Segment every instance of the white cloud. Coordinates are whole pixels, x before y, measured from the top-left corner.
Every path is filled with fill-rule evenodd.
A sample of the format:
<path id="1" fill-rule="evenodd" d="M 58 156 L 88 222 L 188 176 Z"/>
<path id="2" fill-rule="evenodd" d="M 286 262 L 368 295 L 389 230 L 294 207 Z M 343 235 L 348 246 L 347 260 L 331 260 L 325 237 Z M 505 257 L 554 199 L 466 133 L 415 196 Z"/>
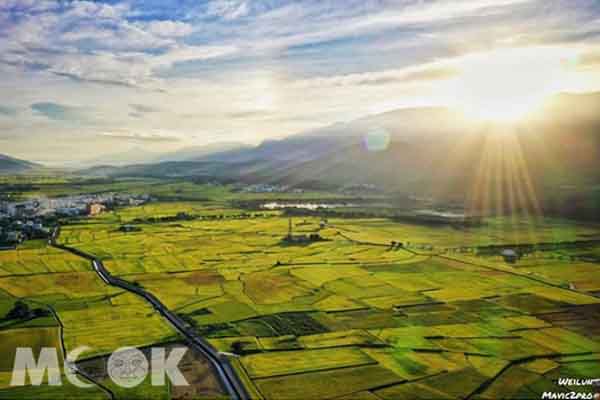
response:
<path id="1" fill-rule="evenodd" d="M 0 0 L 0 92 L 20 111 L 3 134 L 15 136 L 35 136 L 44 140 L 26 142 L 41 149 L 61 134 L 65 146 L 101 137 L 105 152 L 113 150 L 109 144 L 128 140 L 159 149 L 170 144 L 160 136 L 177 136 L 184 144 L 215 140 L 239 140 L 254 142 L 267 137 L 279 136 L 395 107 L 442 104 L 453 95 L 448 89 L 456 73 L 454 60 L 478 50 L 558 41 L 567 36 L 583 36 L 587 42 L 598 42 L 590 33 L 598 29 L 598 18 L 588 17 L 590 0 L 579 0 L 576 5 L 560 0 L 538 12 L 535 5 L 546 4 L 539 0 L 311 0 L 299 1 L 219 0 L 195 2 L 123 0 L 123 2 Z M 27 108 L 38 101 L 86 105 L 94 116 L 75 127 L 35 115 Z M 581 60 L 578 69 L 590 74 L 599 70 L 596 52 Z M 157 112 L 141 113 L 130 104 L 143 104 L 155 107 Z M 18 139 L 11 148 L 28 149 Z"/>
<path id="2" fill-rule="evenodd" d="M 415 66 L 399 69 L 395 69 L 372 72 L 350 74 L 299 80 L 293 84 L 297 87 L 333 87 L 340 86 L 357 88 L 359 86 L 397 85 L 398 84 L 407 85 L 432 82 L 451 79 L 457 76 L 459 73 L 458 69 L 454 66 L 452 61 L 441 61 L 429 64 Z"/>
<path id="3" fill-rule="evenodd" d="M 181 37 L 186 36 L 192 33 L 193 29 L 192 25 L 183 22 L 166 20 L 164 21 L 152 21 L 146 25 L 146 28 L 150 33 L 160 37 Z"/>
<path id="4" fill-rule="evenodd" d="M 275 13 L 267 13 L 256 18 L 256 31 L 263 33 L 252 46 L 256 48 L 284 48 L 314 43 L 319 43 L 344 38 L 358 37 L 362 34 L 372 34 L 395 28 L 418 28 L 423 25 L 430 26 L 439 22 L 468 17 L 490 15 L 509 10 L 511 6 L 527 3 L 535 2 L 535 0 L 445 0 L 429 2 L 402 2 L 399 7 L 382 8 L 372 7 L 367 14 L 357 14 L 351 10 L 330 10 L 330 3 L 325 2 L 316 10 L 322 10 L 322 14 L 293 5 L 283 8 Z"/>
<path id="5" fill-rule="evenodd" d="M 130 52 L 118 54 L 103 51 L 90 54 L 82 53 L 62 55 L 55 57 L 49 70 L 53 73 L 64 76 L 97 83 L 120 84 L 131 86 L 144 87 L 151 89 L 161 89 L 167 86 L 162 79 L 155 76 L 155 71 L 159 68 L 165 68 L 179 62 L 210 59 L 224 56 L 238 51 L 235 47 L 219 46 L 197 46 L 175 45 L 163 54 L 154 55 L 138 52 Z"/>
<path id="6" fill-rule="evenodd" d="M 130 8 L 126 3 L 113 5 L 84 1 L 73 1 L 60 12 L 32 12 L 33 3 L 18 3 L 19 10 L 25 10 L 16 22 L 8 25 L 7 40 L 0 42 L 0 62 L 26 67 L 44 63 L 50 73 L 83 81 L 136 86 L 151 85 L 156 88 L 160 80 L 154 76 L 154 68 L 169 66 L 180 61 L 199 60 L 217 57 L 236 51 L 233 47 L 212 45 L 194 46 L 177 43 L 179 39 L 191 33 L 194 28 L 189 24 L 177 21 L 152 21 L 145 23 L 132 23 L 125 18 Z M 0 21 L 12 12 L 17 3 L 3 4 L 7 12 L 0 11 Z"/>
<path id="7" fill-rule="evenodd" d="M 124 3 L 113 5 L 88 1 L 75 1 L 69 4 L 69 9 L 64 15 L 65 18 L 103 19 L 104 20 L 120 20 L 129 9 L 128 4 Z"/>
<path id="8" fill-rule="evenodd" d="M 208 4 L 208 8 L 207 13 L 210 15 L 215 15 L 220 17 L 226 20 L 232 20 L 249 15 L 250 9 L 249 0 L 213 0 Z"/>
<path id="9" fill-rule="evenodd" d="M 0 4 L 0 11 L 13 10 L 17 12 L 43 12 L 58 9 L 60 6 L 59 1 L 55 0 L 3 0 Z"/>
<path id="10" fill-rule="evenodd" d="M 145 55 L 139 54 L 117 55 L 106 52 L 97 52 L 93 54 L 77 53 L 55 58 L 51 67 L 49 70 L 53 73 L 86 81 L 111 83 L 135 86 L 147 84 L 151 82 L 151 69 L 145 60 Z"/>
<path id="11" fill-rule="evenodd" d="M 178 62 L 182 62 L 196 60 L 204 60 L 221 57 L 232 54 L 238 50 L 237 47 L 231 46 L 199 46 L 177 45 L 169 49 L 165 54 L 150 58 L 149 59 L 150 64 L 154 66 L 168 66 Z"/>
<path id="12" fill-rule="evenodd" d="M 160 133 L 142 133 L 126 131 L 115 131 L 111 132 L 101 132 L 98 136 L 111 139 L 118 140 L 123 140 L 133 142 L 151 142 L 155 143 L 168 142 L 177 142 L 181 140 L 177 135 Z"/>

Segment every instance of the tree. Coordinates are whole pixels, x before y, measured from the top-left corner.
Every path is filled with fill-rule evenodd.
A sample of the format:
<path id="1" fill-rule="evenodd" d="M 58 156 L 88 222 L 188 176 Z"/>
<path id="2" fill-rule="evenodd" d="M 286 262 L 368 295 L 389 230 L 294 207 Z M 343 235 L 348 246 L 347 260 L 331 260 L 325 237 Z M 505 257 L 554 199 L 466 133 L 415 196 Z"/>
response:
<path id="1" fill-rule="evenodd" d="M 231 345 L 232 352 L 236 354 L 242 354 L 244 349 L 244 343 L 240 341 L 234 341 Z"/>
<path id="2" fill-rule="evenodd" d="M 34 308 L 32 312 L 33 316 L 37 318 L 40 317 L 46 317 L 51 315 L 51 313 L 48 309 L 42 308 Z"/>
<path id="3" fill-rule="evenodd" d="M 31 312 L 28 305 L 24 302 L 18 299 L 15 303 L 12 309 L 7 313 L 6 318 L 9 319 L 25 319 L 31 317 Z"/>

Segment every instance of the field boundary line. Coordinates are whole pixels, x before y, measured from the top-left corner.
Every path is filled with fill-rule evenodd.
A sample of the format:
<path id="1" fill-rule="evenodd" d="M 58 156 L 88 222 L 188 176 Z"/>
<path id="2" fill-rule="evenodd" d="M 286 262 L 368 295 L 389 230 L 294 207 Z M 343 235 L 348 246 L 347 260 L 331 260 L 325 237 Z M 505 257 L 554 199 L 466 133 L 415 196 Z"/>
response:
<path id="1" fill-rule="evenodd" d="M 58 324 L 59 332 L 59 336 L 60 344 L 63 356 L 63 360 L 66 361 L 67 357 L 66 347 L 64 341 L 64 326 L 58 314 L 55 309 L 51 305 L 39 302 L 34 300 L 30 300 L 31 302 L 39 304 L 45 307 L 50 310 Z M 73 372 L 81 376 L 99 388 L 108 395 L 111 400 L 115 399 L 114 393 L 108 388 L 102 384 L 93 379 L 90 375 L 83 371 L 74 364 L 72 364 Z"/>
<path id="2" fill-rule="evenodd" d="M 141 297 L 145 300 L 165 319 L 169 322 L 174 329 L 184 336 L 189 345 L 206 357 L 213 367 L 219 378 L 225 390 L 233 400 L 248 400 L 249 396 L 243 384 L 227 358 L 221 354 L 209 343 L 190 329 L 184 320 L 171 311 L 155 296 L 142 288 L 120 278 L 112 276 L 105 267 L 100 259 L 84 251 L 71 247 L 57 243 L 57 239 L 60 233 L 60 225 L 53 232 L 48 242 L 51 246 L 71 253 L 90 261 L 94 270 L 103 281 L 108 285 L 118 287 Z"/>

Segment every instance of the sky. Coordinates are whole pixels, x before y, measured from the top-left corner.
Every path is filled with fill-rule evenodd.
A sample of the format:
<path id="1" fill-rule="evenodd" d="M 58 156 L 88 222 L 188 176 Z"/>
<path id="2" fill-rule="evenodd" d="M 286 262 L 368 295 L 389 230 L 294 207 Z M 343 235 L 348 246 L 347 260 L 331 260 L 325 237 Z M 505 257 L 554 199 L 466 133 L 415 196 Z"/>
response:
<path id="1" fill-rule="evenodd" d="M 593 0 L 137 0 L 74 1 L 44 0 L 1 0 L 0 13 L 0 153 L 51 164 L 93 159 L 105 154 L 135 151 L 164 152 L 186 147 L 221 142 L 241 142 L 251 144 L 399 108 L 441 105 L 455 107 L 479 118 L 516 118 L 550 95 L 560 92 L 591 92 L 600 90 L 600 2 Z"/>

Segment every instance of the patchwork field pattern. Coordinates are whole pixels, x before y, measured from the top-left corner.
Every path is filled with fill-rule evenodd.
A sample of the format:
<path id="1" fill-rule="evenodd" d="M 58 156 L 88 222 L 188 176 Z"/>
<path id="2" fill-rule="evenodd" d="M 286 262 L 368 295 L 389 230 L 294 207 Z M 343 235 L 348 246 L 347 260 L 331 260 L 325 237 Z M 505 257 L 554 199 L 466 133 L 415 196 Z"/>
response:
<path id="1" fill-rule="evenodd" d="M 309 399 L 342 397 L 361 398 L 458 398 L 539 397 L 542 391 L 570 391 L 568 387 L 557 387 L 553 381 L 559 376 L 600 377 L 600 308 L 597 248 L 557 249 L 529 253 L 515 264 L 507 264 L 499 257 L 478 255 L 476 247 L 497 244 L 566 242 L 584 240 L 599 233 L 599 229 L 556 220 L 538 221 L 491 220 L 482 227 L 459 229 L 407 225 L 383 219 L 330 219 L 324 228 L 316 218 L 294 218 L 294 234 L 318 233 L 325 240 L 308 244 L 289 245 L 281 241 L 288 229 L 288 219 L 274 214 L 244 215 L 244 211 L 224 207 L 222 217 L 187 221 L 140 223 L 141 232 L 120 233 L 117 225 L 142 212 L 124 210 L 63 229 L 61 241 L 100 256 L 111 272 L 142 285 L 183 317 L 217 348 L 241 356 L 234 361 L 253 394 L 264 398 Z M 185 211 L 191 214 L 216 213 L 213 203 L 204 212 L 198 204 L 165 203 L 153 205 L 163 216 Z M 405 247 L 390 247 L 390 241 L 403 242 Z"/>
<path id="2" fill-rule="evenodd" d="M 62 361 L 64 354 L 81 346 L 87 346 L 91 349 L 81 355 L 81 359 L 109 353 L 123 346 L 141 346 L 177 339 L 177 335 L 149 305 L 135 296 L 108 286 L 93 272 L 88 261 L 44 245 L 39 245 L 35 250 L 27 248 L 0 252 L 0 268 L 6 271 L 10 269 L 13 274 L 0 276 L 0 346 L 3 357 L 0 366 L 0 398 L 16 399 L 20 396 L 40 398 L 108 398 L 108 394 L 97 387 L 89 389 L 79 389 L 73 386 L 63 377 L 63 382 L 67 386 L 55 387 L 44 385 L 40 387 L 9 387 L 17 347 L 31 347 L 36 358 L 42 347 L 55 347 Z M 47 310 L 46 316 L 21 320 L 8 318 L 7 315 L 19 298 L 32 308 L 41 308 Z M 143 397 L 168 398 L 168 388 L 147 386 L 124 391 L 122 398 Z"/>

